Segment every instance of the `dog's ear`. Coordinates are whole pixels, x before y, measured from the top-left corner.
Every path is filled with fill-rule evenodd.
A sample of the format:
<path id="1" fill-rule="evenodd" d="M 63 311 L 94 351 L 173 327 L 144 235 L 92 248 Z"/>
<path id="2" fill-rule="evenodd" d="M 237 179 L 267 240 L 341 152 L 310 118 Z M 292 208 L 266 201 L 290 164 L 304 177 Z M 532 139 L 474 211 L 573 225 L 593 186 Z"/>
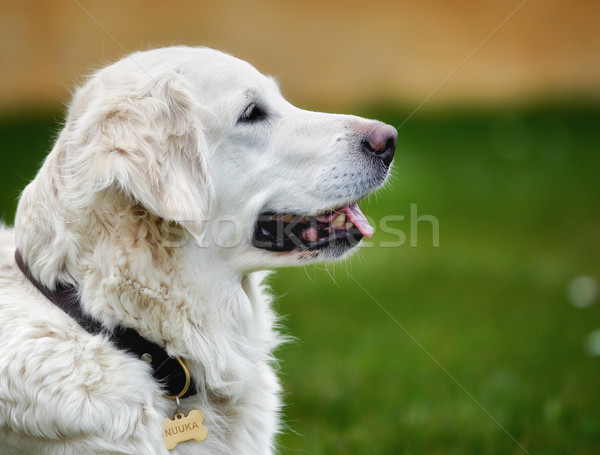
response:
<path id="1" fill-rule="evenodd" d="M 147 86 L 142 90 L 127 94 L 117 93 L 103 99 L 93 99 L 76 128 L 87 128 L 87 158 L 92 160 L 90 172 L 96 188 L 104 188 L 115 185 L 149 211 L 166 220 L 179 222 L 188 226 L 199 226 L 208 213 L 211 196 L 211 186 L 207 167 L 209 150 L 195 111 L 195 104 L 189 88 L 185 86 L 178 74 L 168 74 L 155 79 L 148 77 Z M 91 110 L 95 115 L 89 115 Z"/>

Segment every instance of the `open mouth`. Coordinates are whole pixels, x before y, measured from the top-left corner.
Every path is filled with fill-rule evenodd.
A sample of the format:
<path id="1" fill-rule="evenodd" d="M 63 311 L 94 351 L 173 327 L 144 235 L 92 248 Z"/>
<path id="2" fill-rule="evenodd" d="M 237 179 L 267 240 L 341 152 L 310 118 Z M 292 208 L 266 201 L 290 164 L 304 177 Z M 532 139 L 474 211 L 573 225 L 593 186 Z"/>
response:
<path id="1" fill-rule="evenodd" d="M 255 225 L 253 240 L 253 246 L 271 251 L 282 252 L 297 250 L 316 250 L 335 245 L 350 247 L 357 245 L 362 237 L 371 237 L 374 231 L 359 208 L 357 203 L 334 209 L 318 215 L 308 216 L 267 212 L 260 215 Z"/>

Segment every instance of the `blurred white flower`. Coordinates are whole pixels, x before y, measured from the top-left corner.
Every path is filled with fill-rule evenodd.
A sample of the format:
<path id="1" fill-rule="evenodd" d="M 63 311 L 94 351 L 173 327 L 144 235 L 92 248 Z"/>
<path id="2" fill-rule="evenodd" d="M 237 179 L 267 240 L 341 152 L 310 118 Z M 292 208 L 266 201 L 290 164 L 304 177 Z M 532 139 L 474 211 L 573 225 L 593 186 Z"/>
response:
<path id="1" fill-rule="evenodd" d="M 586 308 L 592 306 L 595 302 L 598 296 L 598 284 L 594 277 L 583 275 L 573 278 L 567 286 L 567 292 L 566 290 L 567 297 L 571 304 L 579 308 Z"/>
<path id="2" fill-rule="evenodd" d="M 584 345 L 587 353 L 591 356 L 600 357 L 600 328 L 590 333 L 585 339 Z"/>

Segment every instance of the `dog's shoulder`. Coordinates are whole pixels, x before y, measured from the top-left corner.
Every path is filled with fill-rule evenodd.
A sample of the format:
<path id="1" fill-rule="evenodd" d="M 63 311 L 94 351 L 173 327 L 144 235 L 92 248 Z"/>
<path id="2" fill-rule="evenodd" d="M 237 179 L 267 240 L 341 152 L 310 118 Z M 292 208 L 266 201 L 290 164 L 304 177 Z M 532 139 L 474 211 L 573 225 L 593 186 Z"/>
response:
<path id="1" fill-rule="evenodd" d="M 130 438 L 131 447 L 152 449 L 148 441 L 142 442 L 138 437 L 149 439 L 148 435 L 135 435 L 130 426 L 142 421 L 159 434 L 164 411 L 155 397 L 162 396 L 157 384 L 153 382 L 147 365 L 115 348 L 105 336 L 89 334 L 60 309 L 47 300 L 23 274 L 16 264 L 14 257 L 15 247 L 13 230 L 0 225 L 0 359 L 0 428 L 10 421 L 10 427 L 0 431 L 0 438 L 17 447 L 27 444 L 34 444 L 44 439 L 83 438 L 79 453 L 103 453 L 115 448 L 95 445 L 102 441 Z"/>
<path id="2" fill-rule="evenodd" d="M 30 297 L 27 292 L 27 286 L 25 286 L 25 278 L 19 270 L 14 257 L 16 245 L 15 244 L 14 229 L 0 224 L 0 315 L 7 305 L 21 301 Z M 7 319 L 1 318 L 0 325 Z"/>

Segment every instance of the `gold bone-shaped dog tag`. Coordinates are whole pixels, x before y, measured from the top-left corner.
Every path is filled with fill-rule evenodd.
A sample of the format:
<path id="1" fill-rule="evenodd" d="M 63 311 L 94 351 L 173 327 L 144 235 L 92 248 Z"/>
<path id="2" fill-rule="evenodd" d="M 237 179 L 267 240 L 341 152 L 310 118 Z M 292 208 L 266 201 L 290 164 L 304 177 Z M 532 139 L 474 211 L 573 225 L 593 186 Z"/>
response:
<path id="1" fill-rule="evenodd" d="M 200 410 L 191 410 L 186 417 L 181 413 L 177 413 L 172 420 L 168 418 L 164 420 L 164 435 L 163 440 L 168 451 L 174 449 L 178 443 L 190 440 L 201 442 L 205 440 L 208 434 L 207 428 L 203 426 L 204 416 Z"/>

